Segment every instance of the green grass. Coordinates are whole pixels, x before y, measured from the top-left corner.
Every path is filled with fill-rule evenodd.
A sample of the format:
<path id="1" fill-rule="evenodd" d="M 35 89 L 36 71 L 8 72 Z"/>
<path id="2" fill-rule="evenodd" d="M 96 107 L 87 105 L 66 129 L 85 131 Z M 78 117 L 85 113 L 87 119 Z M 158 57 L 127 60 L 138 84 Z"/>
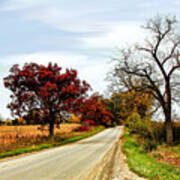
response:
<path id="1" fill-rule="evenodd" d="M 6 152 L 4 153 L 0 153 L 0 158 L 2 158 L 18 155 L 30 152 L 36 151 L 40 151 L 40 150 L 54 147 L 64 145 L 70 143 L 72 143 L 79 140 L 92 136 L 104 130 L 106 128 L 102 127 L 97 127 L 99 128 L 95 128 L 89 132 L 88 132 L 85 134 L 69 138 L 66 139 L 62 141 L 53 143 L 51 144 L 44 144 L 28 147 L 15 150 Z"/>
<path id="2" fill-rule="evenodd" d="M 143 177 L 145 177 L 152 180 L 180 180 L 180 169 L 179 169 L 172 165 L 158 162 L 155 158 L 141 150 L 137 143 L 136 144 L 135 139 L 132 138 L 128 132 L 127 131 L 124 137 L 125 141 L 124 146 L 124 152 L 126 153 L 127 157 L 127 162 L 131 170 L 135 172 L 139 175 Z"/>

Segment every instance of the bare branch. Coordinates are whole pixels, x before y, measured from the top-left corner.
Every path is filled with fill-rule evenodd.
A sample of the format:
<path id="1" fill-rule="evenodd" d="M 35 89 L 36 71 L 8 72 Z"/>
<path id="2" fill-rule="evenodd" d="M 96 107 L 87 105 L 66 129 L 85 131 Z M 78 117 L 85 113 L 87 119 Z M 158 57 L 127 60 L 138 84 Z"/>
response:
<path id="1" fill-rule="evenodd" d="M 180 66 L 179 65 L 172 67 L 172 68 L 168 74 L 168 78 L 170 78 L 170 77 L 173 73 L 174 71 L 180 68 Z"/>
<path id="2" fill-rule="evenodd" d="M 178 41 L 175 43 L 174 44 L 171 50 L 171 51 L 167 57 L 163 60 L 162 65 L 164 65 L 169 59 L 173 58 L 177 58 L 178 50 L 176 54 L 175 53 L 176 48 L 180 45 L 180 41 Z"/>

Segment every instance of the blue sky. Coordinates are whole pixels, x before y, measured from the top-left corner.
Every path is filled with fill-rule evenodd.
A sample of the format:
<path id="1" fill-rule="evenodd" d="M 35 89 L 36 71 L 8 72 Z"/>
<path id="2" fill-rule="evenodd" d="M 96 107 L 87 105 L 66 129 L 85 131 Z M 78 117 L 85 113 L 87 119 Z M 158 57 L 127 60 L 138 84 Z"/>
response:
<path id="1" fill-rule="evenodd" d="M 153 17 L 157 14 L 168 15 L 175 15 L 179 18 L 180 0 L 174 0 L 128 0 L 124 1 L 118 0 L 0 0 L 0 102 L 1 116 L 6 117 L 10 116 L 9 110 L 6 109 L 6 106 L 10 100 L 9 97 L 10 92 L 3 87 L 3 79 L 8 73 L 9 68 L 15 63 L 22 64 L 26 62 L 36 62 L 46 64 L 50 61 L 55 62 L 64 67 L 72 67 L 77 69 L 81 78 L 87 80 L 91 85 L 94 90 L 103 93 L 106 89 L 107 84 L 104 80 L 110 68 L 109 60 L 113 55 L 118 47 L 133 43 L 145 37 L 140 25 L 144 24 L 146 20 Z"/>

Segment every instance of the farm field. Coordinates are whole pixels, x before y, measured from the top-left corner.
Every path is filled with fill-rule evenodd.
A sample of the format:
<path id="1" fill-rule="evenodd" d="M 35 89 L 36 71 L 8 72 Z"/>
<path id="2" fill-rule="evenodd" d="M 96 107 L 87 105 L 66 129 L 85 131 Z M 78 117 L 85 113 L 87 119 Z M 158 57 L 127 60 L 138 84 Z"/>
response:
<path id="1" fill-rule="evenodd" d="M 80 127 L 80 124 L 61 124 L 60 128 L 55 127 L 55 136 L 52 138 L 48 137 L 48 126 L 47 126 L 42 130 L 40 125 L 16 126 L 0 126 L 0 153 L 1 153 L 13 150 L 20 148 L 46 143 L 58 142 L 67 138 L 80 135 L 84 133 L 76 130 Z"/>

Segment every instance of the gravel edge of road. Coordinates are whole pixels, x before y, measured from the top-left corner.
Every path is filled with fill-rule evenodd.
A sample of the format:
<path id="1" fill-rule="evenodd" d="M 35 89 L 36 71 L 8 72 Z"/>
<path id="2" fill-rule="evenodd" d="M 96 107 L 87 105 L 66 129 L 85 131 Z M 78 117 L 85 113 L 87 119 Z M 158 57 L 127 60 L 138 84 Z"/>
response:
<path id="1" fill-rule="evenodd" d="M 147 180 L 147 179 L 140 177 L 136 174 L 131 171 L 130 170 L 126 162 L 126 157 L 122 150 L 123 144 L 122 138 L 124 133 L 124 129 L 122 133 L 120 136 L 116 141 L 111 148 L 104 156 L 99 163 L 98 163 L 91 169 L 90 169 L 88 173 L 80 178 L 80 180 Z"/>

